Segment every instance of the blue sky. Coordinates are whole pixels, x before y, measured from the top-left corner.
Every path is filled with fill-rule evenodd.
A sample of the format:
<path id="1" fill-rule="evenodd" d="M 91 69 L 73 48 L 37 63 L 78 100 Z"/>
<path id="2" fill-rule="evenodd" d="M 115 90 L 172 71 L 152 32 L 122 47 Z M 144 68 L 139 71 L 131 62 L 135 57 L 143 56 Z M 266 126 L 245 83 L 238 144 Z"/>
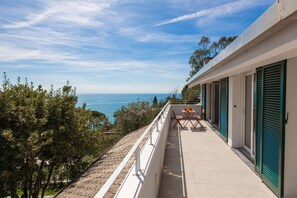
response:
<path id="1" fill-rule="evenodd" d="M 78 93 L 168 93 L 177 88 L 181 89 L 184 85 L 190 69 L 188 62 L 190 55 L 197 47 L 197 43 L 203 34 L 215 40 L 224 35 L 229 36 L 238 35 L 260 16 L 275 0 L 170 0 L 29 0 L 1 0 L 0 5 L 0 73 L 6 72 L 13 83 L 18 77 L 25 78 L 47 88 L 52 84 L 57 88 L 65 84 L 68 79 L 71 85 L 76 87 Z"/>

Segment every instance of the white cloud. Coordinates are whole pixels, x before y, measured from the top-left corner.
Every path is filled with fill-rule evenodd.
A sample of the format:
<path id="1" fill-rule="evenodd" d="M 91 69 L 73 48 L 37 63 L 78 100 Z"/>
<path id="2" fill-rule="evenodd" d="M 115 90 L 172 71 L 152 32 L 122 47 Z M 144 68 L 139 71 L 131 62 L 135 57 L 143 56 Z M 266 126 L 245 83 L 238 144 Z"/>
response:
<path id="1" fill-rule="evenodd" d="M 77 1 L 72 1 L 68 0 L 60 1 L 55 0 L 47 2 L 44 6 L 43 11 L 39 12 L 37 11 L 30 14 L 20 21 L 16 21 L 11 23 L 2 25 L 2 28 L 8 29 L 12 29 L 30 27 L 44 22 L 61 23 L 82 26 L 90 26 L 97 27 L 103 24 L 103 21 L 101 21 L 97 18 L 105 10 L 111 7 L 115 0 L 107 0 L 95 1 L 91 0 Z"/>
<path id="2" fill-rule="evenodd" d="M 191 51 L 187 50 L 187 51 L 178 50 L 174 49 L 176 50 L 173 50 L 165 52 L 160 53 L 159 56 L 170 56 L 174 55 L 187 54 L 192 54 L 193 52 L 193 50 L 189 50 Z"/>
<path id="3" fill-rule="evenodd" d="M 247 1 L 245 0 L 242 0 L 238 1 L 224 4 L 213 8 L 203 10 L 193 13 L 185 15 L 170 19 L 155 23 L 153 26 L 156 27 L 169 24 L 178 22 L 191 19 L 200 18 L 213 18 L 211 19 L 217 18 L 223 16 L 230 15 L 239 12 L 243 10 L 246 10 L 252 7 L 258 6 L 259 4 L 263 4 L 263 2 L 255 0 L 251 0 Z"/>
<path id="4" fill-rule="evenodd" d="M 2 44 L 6 42 L 14 43 L 20 46 L 24 45 L 25 46 L 35 47 L 56 45 L 64 45 L 74 46 L 76 45 L 75 41 L 75 35 L 72 35 L 61 32 L 58 32 L 49 28 L 43 27 L 45 28 L 34 27 L 32 27 L 28 29 L 18 30 L 11 30 L 1 33 L 0 34 L 1 40 L 3 41 Z"/>
<path id="5" fill-rule="evenodd" d="M 1 32 L 0 30 L 0 40 L 2 45 L 8 44 L 17 46 L 19 48 L 23 47 L 24 48 L 38 49 L 51 48 L 55 48 L 61 50 L 65 47 L 75 49 L 82 49 L 88 46 L 97 46 L 101 48 L 107 48 L 111 49 L 115 47 L 110 44 L 111 40 L 109 35 L 105 34 L 95 34 L 88 36 L 81 35 L 80 33 L 72 30 L 66 31 L 58 31 L 53 28 L 49 27 L 29 27 L 31 28 L 17 29 L 12 29 Z"/>
<path id="6" fill-rule="evenodd" d="M 22 63 L 18 64 L 17 61 L 23 61 L 25 60 L 36 61 L 40 64 L 39 69 L 41 69 L 43 64 L 47 69 L 53 68 L 54 69 L 59 68 L 59 72 L 86 73 L 107 75 L 113 77 L 117 75 L 121 76 L 125 74 L 126 75 L 145 75 L 160 76 L 166 78 L 173 78 L 179 75 L 179 70 L 185 67 L 185 64 L 183 63 L 171 61 L 139 61 L 131 59 L 129 60 L 122 59 L 122 60 L 117 59 L 117 60 L 104 61 L 100 60 L 85 60 L 85 58 L 79 55 L 75 55 L 67 53 L 57 53 L 53 51 L 48 51 L 25 49 L 20 49 L 15 47 L 9 46 L 0 46 L 0 63 L 15 63 L 12 67 L 19 68 L 28 68 L 32 69 L 33 64 L 29 66 Z"/>
<path id="7" fill-rule="evenodd" d="M 138 28 L 140 27 L 136 28 L 122 28 L 118 33 L 122 35 L 130 38 L 139 42 L 145 42 L 143 43 L 154 42 L 158 42 L 173 43 L 196 42 L 200 35 L 196 34 L 186 35 L 176 35 L 152 30 L 148 27 Z"/>
<path id="8" fill-rule="evenodd" d="M 61 60 L 65 60 L 70 58 L 69 54 L 65 53 L 63 54 L 50 51 L 35 50 L 20 48 L 15 47 L 13 46 L 3 45 L 1 46 L 0 47 L 0 61 L 3 62 L 13 62 L 21 60 L 39 60 L 50 61 Z"/>
<path id="9" fill-rule="evenodd" d="M 68 79 L 83 92 L 103 92 L 107 90 L 114 92 L 122 91 L 127 92 L 153 92 L 157 90 L 168 90 L 179 84 L 183 85 L 188 74 L 187 54 L 191 55 L 192 49 L 196 47 L 196 43 L 203 33 L 190 25 L 186 26 L 170 27 L 154 27 L 194 18 L 200 22 L 237 12 L 247 6 L 252 7 L 251 2 L 242 0 L 210 9 L 205 9 L 199 12 L 156 23 L 151 23 L 167 17 L 169 13 L 193 12 L 194 8 L 203 8 L 236 0 L 216 0 L 206 3 L 201 0 L 166 0 L 162 1 L 154 0 L 141 1 L 137 0 L 35 0 L 28 2 L 21 0 L 21 3 L 14 7 L 15 4 L 0 4 L 0 70 L 9 72 L 16 76 L 27 77 L 36 83 L 62 85 Z M 154 13 L 156 6 L 158 10 L 167 9 L 164 13 Z M 255 0 L 249 0 L 257 4 L 261 4 Z"/>

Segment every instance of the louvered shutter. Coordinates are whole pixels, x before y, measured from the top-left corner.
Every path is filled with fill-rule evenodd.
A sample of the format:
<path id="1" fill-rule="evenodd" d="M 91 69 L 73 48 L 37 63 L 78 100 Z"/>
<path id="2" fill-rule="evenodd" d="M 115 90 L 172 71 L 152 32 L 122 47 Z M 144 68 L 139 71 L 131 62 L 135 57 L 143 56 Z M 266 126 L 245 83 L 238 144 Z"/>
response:
<path id="1" fill-rule="evenodd" d="M 228 78 L 225 78 L 220 80 L 220 116 L 219 128 L 220 126 L 220 132 L 224 140 L 227 141 L 228 135 Z"/>
<path id="2" fill-rule="evenodd" d="M 256 73 L 256 140 L 255 145 L 256 143 L 255 163 L 255 167 L 256 171 L 260 174 L 261 168 L 261 152 L 262 126 L 262 122 L 263 122 L 262 118 L 262 114 L 263 108 L 262 110 L 263 96 L 263 72 L 262 68 L 260 69 L 258 69 Z"/>
<path id="3" fill-rule="evenodd" d="M 286 70 L 285 61 L 257 69 L 257 95 L 256 126 L 256 164 L 255 164 L 257 172 L 260 173 L 262 179 L 266 185 L 268 185 L 280 198 L 282 193 L 282 181 L 283 155 L 284 127 L 285 105 L 285 68 Z"/>

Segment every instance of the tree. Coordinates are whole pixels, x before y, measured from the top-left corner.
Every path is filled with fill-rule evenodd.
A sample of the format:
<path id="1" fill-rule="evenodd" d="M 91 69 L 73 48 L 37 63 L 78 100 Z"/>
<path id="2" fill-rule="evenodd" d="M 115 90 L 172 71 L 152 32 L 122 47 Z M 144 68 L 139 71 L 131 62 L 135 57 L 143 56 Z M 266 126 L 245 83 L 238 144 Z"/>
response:
<path id="1" fill-rule="evenodd" d="M 233 36 L 229 37 L 223 36 L 219 39 L 219 41 L 211 43 L 211 41 L 208 37 L 204 36 L 203 36 L 198 43 L 199 49 L 195 50 L 191 56 L 189 60 L 189 62 L 191 69 L 187 81 L 192 77 L 206 64 L 223 50 L 232 42 L 237 38 L 237 36 Z"/>
<path id="2" fill-rule="evenodd" d="M 133 131 L 145 126 L 149 124 L 155 117 L 158 113 L 160 109 L 152 108 L 147 101 L 138 101 L 136 102 L 130 103 L 122 107 L 114 113 L 114 115 L 116 122 L 117 130 L 122 134 L 126 134 Z"/>
<path id="3" fill-rule="evenodd" d="M 198 44 L 199 48 L 199 49 L 195 50 L 189 59 L 189 64 L 191 68 L 187 81 L 189 80 L 212 59 L 215 57 L 223 50 L 232 42 L 238 37 L 236 36 L 229 36 L 231 37 L 222 36 L 219 40 L 212 43 L 210 39 L 206 36 L 202 36 Z M 188 101 L 193 101 L 198 99 L 197 96 L 200 95 L 200 88 L 199 86 L 195 86 L 189 89 L 187 85 L 183 88 L 182 93 L 182 99 Z"/>
<path id="4" fill-rule="evenodd" d="M 181 99 L 178 97 L 179 88 L 177 87 L 175 88 L 171 91 L 168 99 L 172 102 L 175 103 L 179 103 Z"/>
<path id="5" fill-rule="evenodd" d="M 152 104 L 153 102 L 152 106 L 154 107 L 157 107 L 158 105 L 158 101 L 157 96 L 154 96 L 153 100 Z"/>
<path id="6" fill-rule="evenodd" d="M 0 90 L 0 147 L 1 151 L 0 158 L 0 175 L 1 183 L 0 187 L 9 190 L 12 198 L 17 198 L 17 189 L 22 189 L 23 193 L 23 197 L 37 198 L 41 191 L 41 197 L 43 197 L 55 170 L 65 169 L 70 170 L 83 162 L 84 157 L 88 155 L 95 155 L 99 147 L 100 142 L 97 140 L 103 135 L 93 126 L 99 123 L 92 115 L 92 112 L 86 109 L 86 104 L 81 107 L 76 107 L 77 97 L 73 88 L 68 83 L 62 89 L 54 90 L 53 88 L 48 92 L 41 87 L 43 86 L 34 87 L 33 83 L 29 84 L 26 82 L 22 84 L 18 78 L 18 84 L 12 85 L 4 73 L 4 81 Z"/>
<path id="7" fill-rule="evenodd" d="M 200 85 L 197 85 L 191 88 L 188 87 L 188 85 L 185 85 L 182 91 L 182 100 L 186 102 L 196 102 L 197 104 L 198 100 L 198 96 L 200 95 Z"/>
<path id="8" fill-rule="evenodd" d="M 96 125 L 99 124 L 99 130 L 103 132 L 112 128 L 113 126 L 109 121 L 105 114 L 102 113 L 94 110 L 92 110 L 91 113 L 92 113 L 92 117 L 97 120 L 95 121 L 98 122 L 94 124 Z"/>
<path id="9" fill-rule="evenodd" d="M 29 87 L 27 80 L 25 84 L 21 84 L 19 79 L 17 85 L 11 85 L 5 74 L 4 75 L 4 80 L 2 88 L 0 91 L 0 108 L 1 112 L 0 121 L 0 128 L 1 144 L 3 151 L 1 158 L 3 163 L 3 170 L 4 179 L 9 187 L 10 191 L 11 197 L 17 197 L 16 190 L 19 184 L 25 192 L 26 190 L 25 197 L 29 189 L 29 194 L 33 195 L 38 188 L 37 180 L 41 177 L 38 173 L 38 161 L 37 159 L 40 142 L 38 137 L 43 131 L 42 126 L 44 123 L 47 112 L 44 107 L 45 91 L 39 86 L 36 90 L 32 83 Z M 34 187 L 27 185 L 30 179 L 32 185 L 34 181 Z"/>

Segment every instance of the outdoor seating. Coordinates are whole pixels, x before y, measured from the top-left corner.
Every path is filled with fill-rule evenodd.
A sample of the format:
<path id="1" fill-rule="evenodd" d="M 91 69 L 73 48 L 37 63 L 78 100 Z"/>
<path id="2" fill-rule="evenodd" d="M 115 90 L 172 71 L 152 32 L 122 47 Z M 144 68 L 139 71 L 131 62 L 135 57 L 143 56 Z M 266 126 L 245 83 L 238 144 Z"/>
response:
<path id="1" fill-rule="evenodd" d="M 193 120 L 193 117 L 195 113 L 195 111 L 189 107 L 188 108 L 187 110 L 186 108 L 182 110 L 183 115 L 184 113 L 185 120 L 183 124 L 185 127 L 188 123 L 192 123 L 191 124 L 195 129 L 195 126 L 191 120 Z"/>
<path id="2" fill-rule="evenodd" d="M 202 120 L 200 116 L 198 115 L 194 115 L 193 118 L 196 122 L 195 124 L 195 128 L 198 124 L 203 130 L 204 131 L 206 127 L 202 125 L 200 121 Z"/>
<path id="3" fill-rule="evenodd" d="M 188 123 L 192 123 L 190 124 L 194 127 L 192 128 L 201 128 L 204 132 L 206 127 L 202 125 L 201 120 L 201 116 L 197 115 L 195 111 L 191 109 L 190 111 L 183 109 L 182 112 L 184 115 L 185 116 L 177 115 L 176 115 L 175 111 L 172 111 L 175 122 L 173 125 L 173 127 L 177 126 L 178 125 L 182 128 L 186 127 Z M 183 120 L 184 122 L 181 121 Z"/>
<path id="4" fill-rule="evenodd" d="M 183 116 L 177 116 L 175 112 L 173 111 L 172 110 L 173 114 L 174 117 L 175 121 L 175 122 L 173 126 L 177 126 L 177 123 L 182 129 L 183 127 L 183 126 L 180 121 L 183 119 Z"/>

